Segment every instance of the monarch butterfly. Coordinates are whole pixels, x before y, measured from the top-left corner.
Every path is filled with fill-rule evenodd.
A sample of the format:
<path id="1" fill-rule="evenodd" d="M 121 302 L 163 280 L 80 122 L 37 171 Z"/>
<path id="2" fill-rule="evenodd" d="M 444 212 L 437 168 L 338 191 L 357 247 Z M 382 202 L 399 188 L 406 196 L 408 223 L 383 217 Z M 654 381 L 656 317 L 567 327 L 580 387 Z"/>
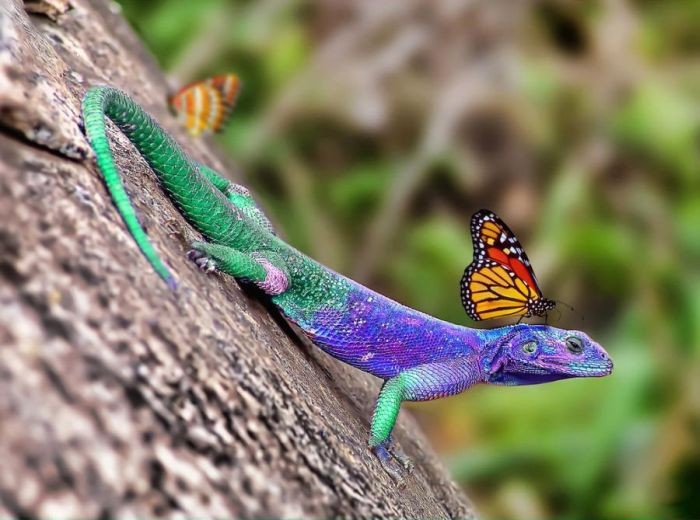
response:
<path id="1" fill-rule="evenodd" d="M 186 85 L 173 95 L 169 101 L 178 118 L 191 134 L 196 136 L 205 131 L 218 132 L 223 128 L 234 106 L 242 85 L 236 74 L 225 74 L 216 76 Z"/>
<path id="2" fill-rule="evenodd" d="M 493 212 L 482 209 L 472 216 L 471 231 L 474 248 L 474 260 L 465 270 L 461 281 L 460 290 L 462 303 L 468 315 L 476 321 L 507 316 L 543 316 L 556 305 L 555 301 L 543 297 L 534 273 L 524 249 L 510 228 Z"/>

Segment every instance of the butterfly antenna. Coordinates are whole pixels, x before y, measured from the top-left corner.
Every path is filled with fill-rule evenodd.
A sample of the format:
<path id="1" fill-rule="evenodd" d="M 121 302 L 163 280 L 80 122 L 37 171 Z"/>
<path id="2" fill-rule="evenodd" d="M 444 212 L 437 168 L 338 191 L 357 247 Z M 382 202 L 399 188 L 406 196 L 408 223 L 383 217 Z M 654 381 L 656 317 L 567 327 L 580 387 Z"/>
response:
<path id="1" fill-rule="evenodd" d="M 576 311 L 574 307 L 565 302 L 558 300 L 554 300 L 557 304 L 561 304 L 562 305 L 568 309 L 573 313 L 581 317 L 581 320 L 584 321 L 584 316 Z"/>

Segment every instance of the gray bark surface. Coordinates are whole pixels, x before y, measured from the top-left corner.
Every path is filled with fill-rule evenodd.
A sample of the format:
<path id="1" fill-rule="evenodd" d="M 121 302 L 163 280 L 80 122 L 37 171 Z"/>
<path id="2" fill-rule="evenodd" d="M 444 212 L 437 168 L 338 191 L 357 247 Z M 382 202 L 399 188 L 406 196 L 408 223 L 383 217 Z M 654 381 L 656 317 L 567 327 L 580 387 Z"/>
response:
<path id="1" fill-rule="evenodd" d="M 127 233 L 106 192 L 81 129 L 79 102 L 89 85 L 110 84 L 127 91 L 166 127 L 193 157 L 221 171 L 229 171 L 204 140 L 188 139 L 166 110 L 164 77 L 119 13 L 116 4 L 78 0 L 34 0 L 26 6 L 16 0 L 3 0 L 0 6 L 0 517 L 25 515 L 58 518 L 105 515 L 268 516 L 390 515 L 405 517 L 472 517 L 474 509 L 450 478 L 410 416 L 402 412 L 395 436 L 418 466 L 403 488 L 398 488 L 366 448 L 369 422 L 380 381 L 330 358 L 304 340 L 249 291 L 244 291 L 231 277 L 203 275 L 184 257 L 189 241 L 198 237 L 158 189 L 151 172 L 124 138 L 117 136 L 115 150 L 130 192 L 156 248 L 175 273 L 182 288 L 171 293 L 146 262 Z"/>

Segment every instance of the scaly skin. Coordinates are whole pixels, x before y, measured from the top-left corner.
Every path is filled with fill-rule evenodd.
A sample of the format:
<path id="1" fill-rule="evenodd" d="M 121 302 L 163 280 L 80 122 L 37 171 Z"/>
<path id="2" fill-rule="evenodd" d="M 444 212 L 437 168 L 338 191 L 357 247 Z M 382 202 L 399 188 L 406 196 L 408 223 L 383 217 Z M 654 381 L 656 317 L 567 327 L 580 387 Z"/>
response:
<path id="1" fill-rule="evenodd" d="M 327 268 L 280 240 L 245 188 L 232 184 L 211 169 L 193 162 L 169 135 L 123 92 L 107 87 L 94 87 L 84 96 L 83 115 L 87 135 L 116 206 L 137 244 L 158 274 L 174 289 L 176 281 L 153 248 L 137 219 L 114 164 L 105 130 L 105 116 L 111 119 L 135 146 L 157 175 L 167 194 L 185 216 L 209 241 L 195 242 L 190 256 L 205 271 L 215 268 L 261 287 L 288 319 L 297 324 L 321 349 L 342 361 L 385 380 L 371 422 L 369 445 L 390 474 L 398 478 L 402 470 L 411 464 L 390 438 L 402 401 L 424 401 L 457 394 L 477 383 L 508 385 L 536 384 L 565 378 L 606 376 L 612 372 L 612 363 L 604 349 L 582 332 L 564 330 L 548 326 L 522 324 L 489 330 L 474 329 L 451 324 L 402 305 Z"/>

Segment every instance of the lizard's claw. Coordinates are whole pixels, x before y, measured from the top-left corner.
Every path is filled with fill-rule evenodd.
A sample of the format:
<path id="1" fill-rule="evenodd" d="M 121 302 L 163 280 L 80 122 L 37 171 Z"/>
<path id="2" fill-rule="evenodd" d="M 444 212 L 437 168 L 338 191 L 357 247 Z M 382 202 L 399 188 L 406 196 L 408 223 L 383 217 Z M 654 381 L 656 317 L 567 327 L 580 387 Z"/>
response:
<path id="1" fill-rule="evenodd" d="M 199 269 L 208 274 L 213 272 L 216 270 L 217 266 L 216 262 L 204 253 L 195 249 L 193 249 L 187 252 L 187 257 L 196 264 Z"/>
<path id="2" fill-rule="evenodd" d="M 379 460 L 386 472 L 396 481 L 399 486 L 405 485 L 405 477 L 413 471 L 414 467 L 411 461 L 399 447 L 390 440 L 388 440 L 372 448 L 372 450 Z"/>
<path id="3" fill-rule="evenodd" d="M 404 452 L 399 445 L 390 438 L 388 445 L 388 450 L 393 456 L 409 474 L 414 470 L 414 465 L 410 458 Z"/>

